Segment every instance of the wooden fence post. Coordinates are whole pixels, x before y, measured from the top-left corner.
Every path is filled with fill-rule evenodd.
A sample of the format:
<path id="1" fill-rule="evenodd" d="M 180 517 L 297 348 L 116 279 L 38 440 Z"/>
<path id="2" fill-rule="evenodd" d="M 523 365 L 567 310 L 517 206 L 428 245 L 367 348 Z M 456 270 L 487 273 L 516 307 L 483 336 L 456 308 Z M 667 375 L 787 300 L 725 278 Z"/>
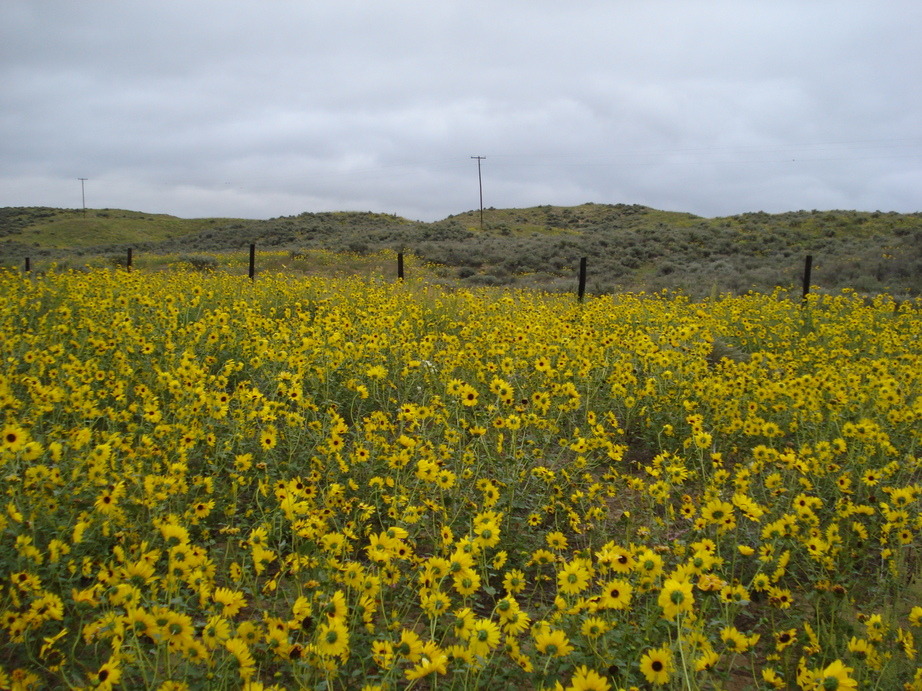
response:
<path id="1" fill-rule="evenodd" d="M 249 249 L 249 267 L 248 274 L 250 279 L 254 281 L 255 275 L 255 244 L 250 244 Z"/>
<path id="2" fill-rule="evenodd" d="M 133 254 L 132 248 L 128 248 L 127 251 L 126 265 L 126 269 L 130 272 L 132 268 Z"/>
<path id="3" fill-rule="evenodd" d="M 397 276 L 398 280 L 404 280 L 404 257 L 402 252 L 397 253 Z"/>
<path id="4" fill-rule="evenodd" d="M 802 300 L 806 301 L 810 289 L 811 281 L 812 255 L 807 255 L 806 257 L 803 278 Z"/>
<path id="5" fill-rule="evenodd" d="M 27 273 L 31 271 L 30 259 L 29 257 L 25 257 L 25 272 L 28 272 Z"/>
<path id="6" fill-rule="evenodd" d="M 578 291 L 578 301 L 582 302 L 585 294 L 586 276 L 587 258 L 583 257 L 580 260 Z"/>

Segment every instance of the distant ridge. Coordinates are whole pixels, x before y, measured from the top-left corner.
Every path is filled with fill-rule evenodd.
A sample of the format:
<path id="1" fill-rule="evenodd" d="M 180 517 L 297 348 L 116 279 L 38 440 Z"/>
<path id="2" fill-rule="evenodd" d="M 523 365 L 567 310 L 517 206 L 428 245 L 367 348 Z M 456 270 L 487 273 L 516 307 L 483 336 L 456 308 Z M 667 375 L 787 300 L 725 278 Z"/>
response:
<path id="1" fill-rule="evenodd" d="M 678 288 L 695 294 L 716 288 L 737 291 L 797 284 L 800 259 L 807 254 L 816 255 L 815 276 L 818 283 L 833 288 L 850 287 L 863 292 L 891 292 L 914 295 L 922 293 L 922 213 L 799 210 L 776 214 L 757 212 L 714 218 L 629 204 L 585 204 L 574 206 L 540 206 L 518 209 L 485 209 L 482 231 L 479 210 L 469 210 L 429 224 L 383 213 L 350 211 L 306 213 L 263 220 L 224 218 L 183 219 L 174 216 L 115 209 L 62 209 L 43 207 L 0 207 L 0 265 L 17 266 L 25 256 L 44 257 L 79 263 L 81 257 L 121 252 L 128 247 L 153 254 L 238 251 L 253 243 L 261 250 L 297 251 L 311 248 L 363 253 L 386 249 L 410 252 L 444 268 L 445 277 L 461 285 L 526 285 L 554 290 L 567 289 L 580 256 L 592 258 L 590 290 L 598 292 L 626 289 Z"/>

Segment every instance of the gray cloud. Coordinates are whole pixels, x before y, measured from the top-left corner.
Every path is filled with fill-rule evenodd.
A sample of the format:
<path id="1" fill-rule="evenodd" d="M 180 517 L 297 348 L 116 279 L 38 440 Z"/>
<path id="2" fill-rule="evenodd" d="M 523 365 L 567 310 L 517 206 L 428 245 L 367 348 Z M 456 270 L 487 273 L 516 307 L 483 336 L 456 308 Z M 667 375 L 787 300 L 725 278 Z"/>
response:
<path id="1" fill-rule="evenodd" d="M 0 8 L 0 205 L 79 206 L 79 177 L 87 177 L 87 204 L 189 215 L 267 217 L 315 210 L 356 209 L 383 211 L 431 221 L 478 205 L 475 155 L 484 155 L 484 201 L 489 207 L 624 201 L 715 216 L 758 209 L 847 208 L 917 211 L 922 176 L 922 93 L 916 87 L 922 62 L 922 6 L 913 0 L 882 3 L 819 0 L 602 2 L 407 0 L 313 2 L 189 0 L 183 3 L 6 0 Z"/>

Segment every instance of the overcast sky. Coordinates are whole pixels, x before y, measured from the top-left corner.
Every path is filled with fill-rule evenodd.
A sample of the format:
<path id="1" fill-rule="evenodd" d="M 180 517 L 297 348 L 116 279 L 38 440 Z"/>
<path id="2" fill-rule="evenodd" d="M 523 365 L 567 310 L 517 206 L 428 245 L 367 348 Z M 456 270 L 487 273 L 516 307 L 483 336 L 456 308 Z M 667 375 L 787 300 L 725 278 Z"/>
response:
<path id="1" fill-rule="evenodd" d="M 484 207 L 524 207 L 544 204 L 633 203 L 709 216 L 808 209 L 922 211 L 922 3 L 918 0 L 370 0 L 1 0 L 0 5 L 0 206 L 81 207 L 81 176 L 88 208 L 121 208 L 178 215 L 265 218 L 311 211 L 354 210 L 384 212 L 427 221 L 479 207 L 477 155 L 481 156 Z"/>

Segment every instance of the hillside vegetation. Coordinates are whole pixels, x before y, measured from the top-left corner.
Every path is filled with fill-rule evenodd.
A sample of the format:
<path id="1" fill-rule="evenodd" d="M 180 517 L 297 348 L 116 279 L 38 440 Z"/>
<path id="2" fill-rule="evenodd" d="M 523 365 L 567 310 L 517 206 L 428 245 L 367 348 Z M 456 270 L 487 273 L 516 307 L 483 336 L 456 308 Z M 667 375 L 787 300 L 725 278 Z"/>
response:
<path id="1" fill-rule="evenodd" d="M 736 293 L 800 285 L 805 255 L 814 256 L 813 283 L 828 290 L 851 288 L 865 293 L 922 294 L 922 215 L 855 211 L 799 211 L 777 214 L 757 212 L 713 219 L 626 204 L 586 204 L 574 207 L 542 206 L 525 209 L 486 209 L 481 230 L 479 209 L 429 224 L 391 215 L 361 212 L 308 213 L 265 220 L 227 219 L 182 219 L 171 216 L 110 209 L 83 211 L 33 207 L 0 209 L 0 265 L 21 265 L 24 258 L 81 267 L 90 257 L 121 257 L 129 246 L 137 253 L 190 256 L 245 250 L 253 242 L 262 251 L 300 252 L 319 249 L 365 255 L 387 249 L 409 253 L 433 265 L 436 278 L 447 285 L 517 285 L 555 291 L 574 291 L 579 258 L 589 257 L 589 293 L 605 293 L 630 290 L 682 289 L 695 297 L 715 291 Z"/>

